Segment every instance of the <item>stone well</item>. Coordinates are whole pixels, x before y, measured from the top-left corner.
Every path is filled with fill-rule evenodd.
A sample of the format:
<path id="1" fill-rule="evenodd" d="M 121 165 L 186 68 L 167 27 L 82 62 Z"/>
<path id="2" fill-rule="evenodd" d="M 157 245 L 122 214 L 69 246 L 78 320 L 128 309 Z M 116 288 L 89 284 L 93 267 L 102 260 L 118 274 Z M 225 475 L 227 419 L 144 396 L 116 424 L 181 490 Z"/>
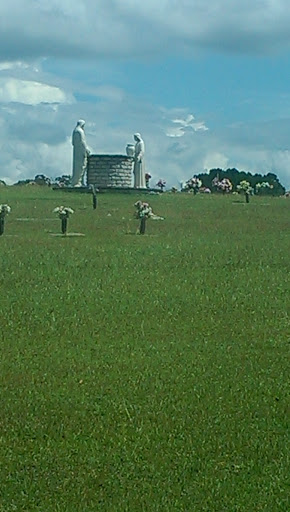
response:
<path id="1" fill-rule="evenodd" d="M 132 188 L 133 168 L 133 158 L 125 155 L 114 155 L 98 154 L 96 155 L 89 155 L 87 169 L 87 185 L 93 185 L 98 188 Z"/>

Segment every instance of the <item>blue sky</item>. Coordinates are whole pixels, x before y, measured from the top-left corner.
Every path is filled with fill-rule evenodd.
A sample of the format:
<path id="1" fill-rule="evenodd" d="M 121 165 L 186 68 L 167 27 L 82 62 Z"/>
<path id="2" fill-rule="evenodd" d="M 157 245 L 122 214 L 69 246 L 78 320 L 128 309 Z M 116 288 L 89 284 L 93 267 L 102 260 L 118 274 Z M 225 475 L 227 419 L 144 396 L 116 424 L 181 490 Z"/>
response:
<path id="1" fill-rule="evenodd" d="M 85 118 L 88 143 L 94 153 L 124 153 L 126 144 L 133 141 L 132 135 L 137 131 L 143 135 L 146 147 L 146 165 L 154 180 L 165 179 L 169 185 L 175 185 L 197 173 L 213 167 L 232 167 L 251 172 L 275 172 L 286 189 L 290 188 L 290 13 L 288 0 L 212 0 L 208 5 L 202 0 L 150 0 L 143 3 L 130 0 L 11 0 L 8 5 L 0 5 L 0 178 L 10 183 L 42 173 L 52 177 L 71 172 L 72 149 L 71 133 L 78 119 Z"/>

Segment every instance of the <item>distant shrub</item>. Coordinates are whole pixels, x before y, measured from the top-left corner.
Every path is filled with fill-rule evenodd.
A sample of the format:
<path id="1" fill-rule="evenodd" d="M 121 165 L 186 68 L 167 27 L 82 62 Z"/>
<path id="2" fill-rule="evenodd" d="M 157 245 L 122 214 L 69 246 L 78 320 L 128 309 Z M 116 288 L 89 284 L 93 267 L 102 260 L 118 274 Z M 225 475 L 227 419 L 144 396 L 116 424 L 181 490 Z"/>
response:
<path id="1" fill-rule="evenodd" d="M 69 175 L 61 175 L 63 176 L 56 177 L 55 180 L 55 184 L 60 187 L 64 187 L 71 186 L 71 176 Z"/>
<path id="2" fill-rule="evenodd" d="M 43 185 L 50 186 L 51 184 L 51 179 L 48 177 L 42 174 L 37 174 L 34 179 L 34 182 L 38 185 Z"/>
<path id="3" fill-rule="evenodd" d="M 17 182 L 13 184 L 16 186 L 20 186 L 29 185 L 33 184 L 34 186 L 35 184 L 34 180 L 30 179 L 26 179 L 24 180 L 20 180 Z"/>

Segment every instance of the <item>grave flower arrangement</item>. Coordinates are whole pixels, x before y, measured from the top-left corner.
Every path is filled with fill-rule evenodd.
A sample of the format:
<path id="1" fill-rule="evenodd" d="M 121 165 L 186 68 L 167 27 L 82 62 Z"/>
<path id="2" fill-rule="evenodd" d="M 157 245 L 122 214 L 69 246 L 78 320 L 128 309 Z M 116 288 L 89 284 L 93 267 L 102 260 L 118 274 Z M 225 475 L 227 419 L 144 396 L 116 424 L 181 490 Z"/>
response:
<path id="1" fill-rule="evenodd" d="M 150 173 L 146 172 L 148 173 L 145 173 L 145 180 L 146 188 L 150 188 L 149 186 L 149 182 L 151 178 L 152 177 Z"/>
<path id="2" fill-rule="evenodd" d="M 273 188 L 273 185 L 270 185 L 269 182 L 259 182 L 261 183 L 257 183 L 255 186 L 256 193 L 259 194 L 259 193 L 263 194 L 264 191 L 268 190 Z"/>
<path id="3" fill-rule="evenodd" d="M 223 193 L 223 194 L 231 192 L 233 187 L 231 181 L 227 178 L 223 178 L 221 181 L 217 175 L 212 181 L 212 187 L 216 190 Z"/>
<path id="4" fill-rule="evenodd" d="M 249 182 L 245 180 L 242 180 L 237 186 L 237 191 L 240 192 L 251 192 L 252 190 L 252 188 Z"/>
<path id="5" fill-rule="evenodd" d="M 186 182 L 186 186 L 187 190 L 195 192 L 194 193 L 195 196 L 199 190 L 202 186 L 202 181 L 197 177 L 195 176 L 191 178 Z"/>
<path id="6" fill-rule="evenodd" d="M 244 193 L 246 198 L 246 202 L 249 203 L 249 197 L 251 193 L 252 195 L 253 190 L 249 182 L 245 180 L 242 180 L 238 186 L 237 184 L 237 191 L 240 192 Z"/>
<path id="7" fill-rule="evenodd" d="M 154 214 L 151 206 L 147 202 L 143 202 L 139 200 L 134 205 L 136 210 L 135 211 L 135 217 L 141 221 L 140 223 L 140 227 L 139 231 L 141 235 L 145 233 L 146 225 L 146 220 L 150 218 L 150 219 L 155 220 L 164 220 L 164 218 L 156 215 Z"/>
<path id="8" fill-rule="evenodd" d="M 160 180 L 156 183 L 156 186 L 160 188 L 162 192 L 166 185 L 166 181 L 162 179 L 158 179 Z"/>
<path id="9" fill-rule="evenodd" d="M 53 213 L 57 213 L 59 217 L 61 220 L 61 230 L 63 234 L 66 234 L 67 230 L 67 222 L 70 215 L 74 213 L 74 210 L 69 207 L 61 206 L 60 207 L 56 207 L 53 211 Z"/>
<path id="10" fill-rule="evenodd" d="M 144 234 L 146 229 L 146 219 L 150 218 L 153 212 L 151 207 L 150 207 L 149 203 L 143 202 L 139 200 L 134 205 L 136 209 L 135 214 L 136 218 L 140 219 L 140 225 L 139 232 L 140 234 Z"/>
<path id="11" fill-rule="evenodd" d="M 136 209 L 135 214 L 136 218 L 141 219 L 145 217 L 148 218 L 153 215 L 153 213 L 152 209 L 149 204 L 150 203 L 139 201 L 137 201 L 134 205 Z"/>
<path id="12" fill-rule="evenodd" d="M 232 191 L 232 185 L 231 181 L 227 178 L 225 178 L 218 182 L 218 190 L 222 191 L 224 193 L 228 193 Z"/>
<path id="13" fill-rule="evenodd" d="M 0 204 L 0 234 L 1 236 L 4 232 L 5 220 L 6 215 L 10 213 L 11 212 L 11 208 L 9 205 L 5 204 Z"/>

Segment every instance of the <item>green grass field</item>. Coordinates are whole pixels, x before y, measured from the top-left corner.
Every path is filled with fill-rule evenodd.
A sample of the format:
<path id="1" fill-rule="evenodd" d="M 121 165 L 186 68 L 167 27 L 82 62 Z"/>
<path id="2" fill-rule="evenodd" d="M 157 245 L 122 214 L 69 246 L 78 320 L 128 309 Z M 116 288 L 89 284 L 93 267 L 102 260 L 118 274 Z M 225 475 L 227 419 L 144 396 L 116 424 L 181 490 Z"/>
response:
<path id="1" fill-rule="evenodd" d="M 0 237 L 1 265 L 1 315 L 0 512 L 13 512 L 181 511 L 190 512 L 285 512 L 289 510 L 286 486 L 289 470 L 287 451 L 287 426 L 290 282 L 289 200 L 280 198 L 252 198 L 248 205 L 241 196 L 209 196 L 182 194 L 152 195 L 107 193 L 98 195 L 98 207 L 93 211 L 91 195 L 29 187 L 7 187 L 0 190 L 0 203 L 8 203 L 13 210 L 6 220 L 4 235 Z M 136 199 L 149 200 L 154 212 L 165 217 L 165 221 L 148 221 L 145 236 L 136 235 L 139 223 L 133 216 Z M 83 232 L 83 237 L 51 236 L 60 232 L 60 221 L 51 210 L 62 204 L 76 210 L 69 220 L 69 232 Z"/>

